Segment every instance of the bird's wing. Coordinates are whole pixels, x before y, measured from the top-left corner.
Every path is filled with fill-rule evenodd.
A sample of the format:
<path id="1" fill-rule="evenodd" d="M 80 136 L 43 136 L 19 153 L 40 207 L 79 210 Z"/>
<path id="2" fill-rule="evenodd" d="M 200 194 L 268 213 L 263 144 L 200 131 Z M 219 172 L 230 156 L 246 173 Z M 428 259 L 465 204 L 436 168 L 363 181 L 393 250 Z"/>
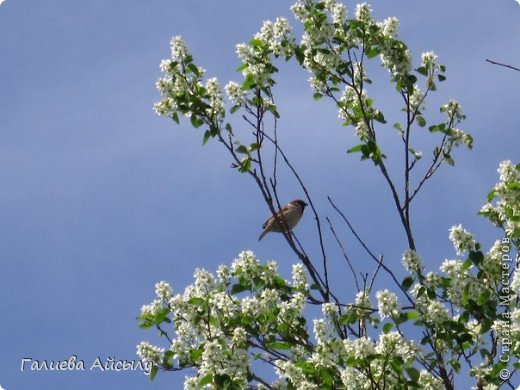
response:
<path id="1" fill-rule="evenodd" d="M 276 215 L 277 219 L 280 221 L 284 219 L 281 217 L 283 213 L 285 213 L 289 208 L 288 206 L 284 206 Z M 270 222 L 274 220 L 274 216 L 270 216 L 263 225 L 262 228 L 264 229 Z"/>

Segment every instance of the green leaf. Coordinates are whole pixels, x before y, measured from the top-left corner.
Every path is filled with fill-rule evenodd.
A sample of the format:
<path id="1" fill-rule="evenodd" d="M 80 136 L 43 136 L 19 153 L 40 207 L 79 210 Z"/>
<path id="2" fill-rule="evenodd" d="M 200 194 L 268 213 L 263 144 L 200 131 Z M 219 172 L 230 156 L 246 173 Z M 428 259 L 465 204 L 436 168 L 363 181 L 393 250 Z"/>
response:
<path id="1" fill-rule="evenodd" d="M 461 270 L 464 271 L 468 269 L 472 266 L 472 261 L 469 259 L 465 261 L 464 262 L 462 265 Z"/>
<path id="2" fill-rule="evenodd" d="M 342 325 L 355 323 L 358 319 L 357 315 L 355 313 L 351 312 L 350 313 L 346 313 L 340 316 L 339 320 Z"/>
<path id="3" fill-rule="evenodd" d="M 492 190 L 491 190 L 487 196 L 487 201 L 490 202 L 495 198 L 496 194 L 496 190 L 494 189 Z"/>
<path id="4" fill-rule="evenodd" d="M 255 82 L 253 74 L 249 73 L 246 76 L 242 85 L 242 89 L 245 91 L 252 89 L 255 84 Z"/>
<path id="5" fill-rule="evenodd" d="M 276 342 L 268 343 L 267 346 L 268 348 L 280 350 L 286 350 L 291 349 L 292 345 L 293 344 L 288 342 L 282 341 L 274 341 Z"/>
<path id="6" fill-rule="evenodd" d="M 420 318 L 420 313 L 416 311 L 409 311 L 408 310 L 407 315 L 408 320 L 415 320 L 419 318 Z"/>
<path id="7" fill-rule="evenodd" d="M 198 384 L 201 388 L 205 386 L 206 385 L 211 384 L 213 381 L 213 374 L 207 374 L 207 375 L 200 379 Z"/>
<path id="8" fill-rule="evenodd" d="M 380 54 L 381 52 L 381 50 L 377 47 L 372 47 L 366 51 L 366 55 L 368 59 L 373 58 Z"/>
<path id="9" fill-rule="evenodd" d="M 382 112 L 378 110 L 377 109 L 374 116 L 374 120 L 375 120 L 381 123 L 386 123 L 386 121 Z"/>
<path id="10" fill-rule="evenodd" d="M 238 153 L 243 154 L 247 154 L 248 152 L 248 150 L 246 146 L 244 145 L 240 145 L 234 150 Z"/>
<path id="11" fill-rule="evenodd" d="M 197 297 L 193 297 L 187 301 L 191 305 L 200 306 L 205 303 L 205 300 L 203 298 Z"/>
<path id="12" fill-rule="evenodd" d="M 203 353 L 202 349 L 198 348 L 199 349 L 194 349 L 190 351 L 190 358 L 191 362 L 195 363 L 199 361 Z"/>
<path id="13" fill-rule="evenodd" d="M 422 66 L 416 69 L 416 71 L 422 75 L 427 76 L 428 76 L 428 71 L 426 67 Z"/>
<path id="14" fill-rule="evenodd" d="M 446 125 L 447 124 L 443 123 L 442 124 L 430 126 L 429 129 L 430 132 L 439 132 L 437 131 L 445 132 L 445 129 Z"/>
<path id="15" fill-rule="evenodd" d="M 211 132 L 208 130 L 206 130 L 204 134 L 202 143 L 204 146 L 211 137 Z"/>
<path id="16" fill-rule="evenodd" d="M 237 294 L 241 292 L 249 290 L 249 287 L 241 284 L 235 284 L 232 286 L 231 293 L 233 295 Z"/>
<path id="17" fill-rule="evenodd" d="M 196 115 L 192 115 L 190 118 L 192 126 L 195 128 L 197 128 L 201 127 L 204 123 L 204 122 L 201 118 Z"/>
<path id="18" fill-rule="evenodd" d="M 426 125 L 426 121 L 422 116 L 418 115 L 417 115 L 415 119 L 416 119 L 417 124 L 421 127 L 424 127 Z"/>
<path id="19" fill-rule="evenodd" d="M 459 373 L 461 368 L 461 366 L 459 362 L 456 360 L 454 359 L 450 361 L 450 363 L 456 373 Z"/>
<path id="20" fill-rule="evenodd" d="M 268 107 L 268 111 L 272 113 L 275 118 L 280 118 L 280 115 L 277 110 L 277 107 L 273 105 L 269 105 Z"/>
<path id="21" fill-rule="evenodd" d="M 491 295 L 489 291 L 488 290 L 484 290 L 479 296 L 477 299 L 477 303 L 479 306 L 483 306 L 486 302 L 487 303 Z"/>
<path id="22" fill-rule="evenodd" d="M 304 62 L 305 58 L 304 51 L 300 46 L 298 46 L 294 48 L 294 52 L 297 60 L 300 65 Z"/>
<path id="23" fill-rule="evenodd" d="M 152 367 L 151 372 L 150 370 L 150 374 L 149 376 L 151 381 L 153 381 L 158 371 L 158 367 L 154 364 Z"/>
<path id="24" fill-rule="evenodd" d="M 171 311 L 169 307 L 165 307 L 157 314 L 155 319 L 156 323 L 162 323 Z"/>
<path id="25" fill-rule="evenodd" d="M 198 77 L 200 77 L 200 73 L 199 69 L 195 64 L 191 63 L 190 62 L 187 66 L 188 70 L 189 70 Z"/>
<path id="26" fill-rule="evenodd" d="M 239 168 L 239 172 L 244 173 L 246 173 L 250 171 L 252 166 L 252 161 L 250 157 L 246 156 L 240 162 Z"/>
<path id="27" fill-rule="evenodd" d="M 408 276 L 404 278 L 401 284 L 401 285 L 406 291 L 411 287 L 414 282 L 414 278 L 410 276 Z"/>
<path id="28" fill-rule="evenodd" d="M 236 72 L 240 72 L 249 67 L 249 64 L 245 63 L 243 64 L 236 69 Z"/>
<path id="29" fill-rule="evenodd" d="M 153 327 L 155 325 L 151 322 L 143 322 L 139 324 L 139 327 L 142 329 L 149 329 Z"/>
<path id="30" fill-rule="evenodd" d="M 404 323 L 408 321 L 408 314 L 404 312 L 402 312 L 397 315 L 397 318 L 393 317 L 397 325 Z"/>
<path id="31" fill-rule="evenodd" d="M 394 326 L 393 323 L 389 322 L 388 322 L 383 326 L 382 330 L 384 334 L 386 334 L 390 332 L 390 331 L 393 327 Z"/>
<path id="32" fill-rule="evenodd" d="M 408 367 L 407 366 L 406 371 L 412 382 L 416 383 L 418 382 L 420 377 L 420 373 L 416 368 L 412 367 Z"/>
<path id="33" fill-rule="evenodd" d="M 469 291 L 470 287 L 470 284 L 468 283 L 464 286 L 462 296 L 462 300 L 464 305 L 467 305 L 468 301 L 470 297 Z"/>
<path id="34" fill-rule="evenodd" d="M 225 375 L 216 375 L 214 378 L 214 382 L 216 386 L 215 388 L 218 389 L 235 389 L 233 388 L 231 379 L 229 375 L 223 374 Z"/>
<path id="35" fill-rule="evenodd" d="M 359 144 L 347 150 L 347 153 L 354 153 L 361 152 L 363 150 L 364 144 Z"/>
<path id="36" fill-rule="evenodd" d="M 482 252 L 480 251 L 470 251 L 469 255 L 469 259 L 470 259 L 472 263 L 478 266 L 483 263 L 484 257 L 484 256 Z"/>
<path id="37" fill-rule="evenodd" d="M 322 93 L 316 92 L 313 95 L 313 99 L 316 101 L 320 100 L 321 98 L 322 100 L 323 95 Z"/>
<path id="38" fill-rule="evenodd" d="M 253 39 L 249 41 L 249 45 L 250 45 L 255 48 L 261 47 L 263 43 L 263 41 L 259 39 Z"/>

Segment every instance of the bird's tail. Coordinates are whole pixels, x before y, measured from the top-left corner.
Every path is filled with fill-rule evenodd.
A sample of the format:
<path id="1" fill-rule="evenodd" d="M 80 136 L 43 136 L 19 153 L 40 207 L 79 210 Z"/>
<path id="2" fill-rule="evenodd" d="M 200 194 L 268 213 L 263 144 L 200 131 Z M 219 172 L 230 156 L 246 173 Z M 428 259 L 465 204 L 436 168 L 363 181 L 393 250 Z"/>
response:
<path id="1" fill-rule="evenodd" d="M 262 239 L 268 232 L 267 230 L 263 230 L 260 236 L 259 237 L 258 241 L 262 240 Z"/>

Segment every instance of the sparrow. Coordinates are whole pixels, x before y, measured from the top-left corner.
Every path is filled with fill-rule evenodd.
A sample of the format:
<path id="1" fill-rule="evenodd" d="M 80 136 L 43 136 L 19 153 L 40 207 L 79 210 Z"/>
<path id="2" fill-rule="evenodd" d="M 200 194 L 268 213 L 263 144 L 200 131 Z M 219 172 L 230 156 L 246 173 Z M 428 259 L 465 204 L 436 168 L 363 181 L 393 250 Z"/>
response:
<path id="1" fill-rule="evenodd" d="M 262 226 L 263 230 L 259 238 L 259 242 L 268 232 L 287 232 L 292 230 L 297 225 L 301 218 L 304 210 L 307 205 L 302 199 L 295 199 L 281 209 L 275 216 L 271 216 Z"/>

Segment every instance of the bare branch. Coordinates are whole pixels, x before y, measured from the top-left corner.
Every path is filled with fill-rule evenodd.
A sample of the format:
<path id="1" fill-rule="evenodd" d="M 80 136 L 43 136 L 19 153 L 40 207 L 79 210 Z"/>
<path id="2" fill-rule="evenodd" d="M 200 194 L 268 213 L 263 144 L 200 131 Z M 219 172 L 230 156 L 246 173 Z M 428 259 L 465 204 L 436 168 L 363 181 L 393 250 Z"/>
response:
<path id="1" fill-rule="evenodd" d="M 363 247 L 373 260 L 388 273 L 398 287 L 404 294 L 410 303 L 415 307 L 415 303 L 406 290 L 402 286 L 391 269 L 386 266 L 382 261 L 382 257 L 380 258 L 376 257 L 370 250 L 365 243 L 360 237 L 350 223 L 343 212 L 336 206 L 330 197 L 327 197 L 329 201 L 333 207 L 338 213 L 342 218 L 358 241 Z"/>
<path id="2" fill-rule="evenodd" d="M 519 68 L 509 65 L 501 63 L 487 59 L 485 61 L 490 63 L 496 65 L 512 69 L 516 71 L 520 71 L 520 68 Z"/>
<path id="3" fill-rule="evenodd" d="M 336 233 L 332 224 L 329 218 L 327 216 L 326 219 L 329 225 L 329 227 L 336 241 L 342 252 L 342 254 L 348 265 L 354 277 L 354 279 L 358 293 L 361 289 L 358 281 L 356 272 L 339 238 Z"/>

